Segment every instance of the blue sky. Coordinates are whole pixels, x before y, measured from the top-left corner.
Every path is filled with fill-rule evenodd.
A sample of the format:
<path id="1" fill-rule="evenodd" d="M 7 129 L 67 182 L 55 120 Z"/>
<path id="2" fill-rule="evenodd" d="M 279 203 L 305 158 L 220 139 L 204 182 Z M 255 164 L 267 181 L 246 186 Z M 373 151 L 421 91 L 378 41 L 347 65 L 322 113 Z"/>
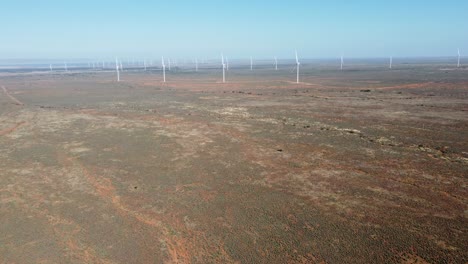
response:
<path id="1" fill-rule="evenodd" d="M 194 1 L 118 0 L 114 1 L 100 0 L 13 0 L 0 3 L 0 58 L 80 58 L 126 56 L 145 57 L 162 55 L 184 57 L 215 57 L 222 51 L 233 58 L 260 57 L 291 57 L 296 48 L 302 57 L 315 58 L 335 57 L 343 53 L 348 57 L 422 56 L 454 56 L 458 47 L 468 55 L 468 0 L 448 0 L 444 1 L 424 0 L 326 0 L 243 1 L 202 0 Z"/>

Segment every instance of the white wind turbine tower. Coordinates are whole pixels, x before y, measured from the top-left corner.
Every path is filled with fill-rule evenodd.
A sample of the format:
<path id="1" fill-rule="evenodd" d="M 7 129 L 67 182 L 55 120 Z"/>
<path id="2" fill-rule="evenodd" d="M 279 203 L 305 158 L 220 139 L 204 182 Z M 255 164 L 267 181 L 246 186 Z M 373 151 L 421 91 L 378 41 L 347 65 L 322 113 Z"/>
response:
<path id="1" fill-rule="evenodd" d="M 118 59 L 116 57 L 115 62 L 116 66 L 117 80 L 119 82 L 120 82 L 120 78 L 119 65 Z"/>
<path id="2" fill-rule="evenodd" d="M 226 58 L 226 71 L 229 71 L 229 61 L 227 55 Z"/>
<path id="3" fill-rule="evenodd" d="M 340 65 L 340 70 L 343 70 L 344 62 L 344 58 L 343 53 L 340 58 L 340 62 L 341 60 Z"/>
<path id="4" fill-rule="evenodd" d="M 65 71 L 68 71 L 67 63 L 64 61 L 64 67 Z"/>
<path id="5" fill-rule="evenodd" d="M 53 69 L 52 68 L 52 64 L 49 64 L 49 68 L 51 72 Z"/>
<path id="6" fill-rule="evenodd" d="M 169 57 L 168 60 L 168 70 L 171 71 L 171 61 Z"/>
<path id="7" fill-rule="evenodd" d="M 250 69 L 252 72 L 253 68 L 253 60 L 251 55 L 250 60 Z"/>
<path id="8" fill-rule="evenodd" d="M 393 59 L 392 55 L 391 57 L 390 55 L 389 68 L 390 69 L 392 69 Z"/>
<path id="9" fill-rule="evenodd" d="M 223 78 L 223 83 L 225 83 L 225 75 L 226 65 L 224 61 L 224 57 L 222 53 L 221 55 L 222 59 L 222 64 Z"/>
<path id="10" fill-rule="evenodd" d="M 276 55 L 274 58 L 275 64 L 275 70 L 278 70 L 278 63 Z"/>
<path id="11" fill-rule="evenodd" d="M 460 57 L 461 57 L 460 53 L 460 49 L 456 50 L 458 51 L 458 58 L 457 67 L 460 67 Z"/>
<path id="12" fill-rule="evenodd" d="M 340 69 L 343 70 L 344 61 L 343 54 L 341 56 L 341 62 Z"/>
<path id="13" fill-rule="evenodd" d="M 300 67 L 300 63 L 298 58 L 297 51 L 295 52 L 296 60 L 297 75 L 297 79 L 296 83 L 299 83 L 299 79 Z"/>
<path id="14" fill-rule="evenodd" d="M 166 68 L 164 60 L 164 57 L 162 57 L 162 61 L 163 75 L 163 81 L 165 84 L 166 80 L 166 73 L 165 75 Z"/>
<path id="15" fill-rule="evenodd" d="M 120 70 L 123 71 L 123 67 L 122 60 L 119 61 L 120 66 Z"/>

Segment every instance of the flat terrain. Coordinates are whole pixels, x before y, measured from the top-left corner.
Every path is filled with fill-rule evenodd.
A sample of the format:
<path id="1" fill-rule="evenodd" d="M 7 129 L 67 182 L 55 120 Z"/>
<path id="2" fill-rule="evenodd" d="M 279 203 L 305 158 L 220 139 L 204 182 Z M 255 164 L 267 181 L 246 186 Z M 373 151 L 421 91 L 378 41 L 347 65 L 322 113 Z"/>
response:
<path id="1" fill-rule="evenodd" d="M 124 71 L 118 84 L 113 72 L 24 73 L 0 72 L 0 262 L 7 263 L 468 263 L 468 70 L 438 65 L 402 65 L 393 70 L 362 65 L 340 71 L 327 67 L 303 67 L 302 84 L 294 84 L 295 73 L 286 68 L 279 71 L 259 69 L 252 72 L 234 67 L 229 71 L 226 84 L 220 83 L 221 70 L 203 69 L 198 73 L 180 70 L 167 73 L 168 84 L 161 84 L 161 71 Z"/>

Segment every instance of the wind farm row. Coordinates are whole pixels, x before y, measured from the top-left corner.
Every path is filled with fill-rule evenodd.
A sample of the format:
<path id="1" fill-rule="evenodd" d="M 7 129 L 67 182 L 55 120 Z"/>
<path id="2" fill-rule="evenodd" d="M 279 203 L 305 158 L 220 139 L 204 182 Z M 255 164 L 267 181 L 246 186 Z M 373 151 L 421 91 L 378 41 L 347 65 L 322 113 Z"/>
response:
<path id="1" fill-rule="evenodd" d="M 221 53 L 220 63 L 213 59 L 208 59 L 204 58 L 199 60 L 198 58 L 190 59 L 174 59 L 161 57 L 161 62 L 157 64 L 155 59 L 125 59 L 115 58 L 115 63 L 108 59 L 102 60 L 85 61 L 73 62 L 71 66 L 66 60 L 61 64 L 56 62 L 48 64 L 48 71 L 52 72 L 61 71 L 83 70 L 88 71 L 115 71 L 117 82 L 121 81 L 121 73 L 128 70 L 149 71 L 157 70 L 162 72 L 162 82 L 166 82 L 166 71 L 181 70 L 189 70 L 197 72 L 204 69 L 221 69 L 223 74 L 219 76 L 223 83 L 227 82 L 227 73 L 230 69 L 230 62 L 228 57 Z M 280 70 L 281 68 L 289 70 L 296 73 L 295 83 L 300 83 L 301 71 L 301 61 L 296 50 L 294 60 L 286 59 L 280 60 L 275 56 L 270 60 L 261 59 L 255 60 L 251 55 L 248 60 L 242 59 L 235 59 L 235 68 L 253 71 L 257 68 L 265 69 L 270 67 L 276 71 Z M 393 55 L 386 59 L 382 58 L 372 64 L 375 65 L 385 66 L 391 71 L 396 65 Z M 349 63 L 345 66 L 345 56 L 341 55 L 337 64 L 336 68 L 341 71 L 352 68 L 353 64 Z M 452 64 L 458 68 L 462 67 L 460 49 L 458 49 L 456 59 Z M 401 64 L 407 64 L 402 61 Z M 450 60 L 445 63 L 450 63 Z M 355 60 L 354 58 L 349 60 Z"/>

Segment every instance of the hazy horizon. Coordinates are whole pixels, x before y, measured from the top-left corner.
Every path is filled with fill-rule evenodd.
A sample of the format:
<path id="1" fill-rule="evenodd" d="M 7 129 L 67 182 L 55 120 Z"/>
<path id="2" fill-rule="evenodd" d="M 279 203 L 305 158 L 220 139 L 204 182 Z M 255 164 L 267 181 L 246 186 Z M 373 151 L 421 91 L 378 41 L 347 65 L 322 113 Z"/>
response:
<path id="1" fill-rule="evenodd" d="M 267 1 L 238 1 L 231 3 L 219 3 L 215 1 L 178 1 L 178 3 L 143 1 L 132 3 L 124 1 L 101 1 L 97 3 L 87 0 L 77 2 L 20 0 L 3 4 L 0 19 L 1 26 L 0 60 L 13 59 L 58 59 L 111 58 L 115 57 L 156 58 L 160 56 L 183 58 L 207 57 L 214 58 L 222 52 L 232 58 L 247 58 L 251 56 L 262 58 L 277 56 L 284 59 L 292 57 L 296 49 L 302 58 L 330 59 L 338 57 L 342 54 L 349 58 L 420 57 L 455 57 L 459 47 L 462 54 L 468 54 L 468 35 L 462 33 L 468 26 L 468 16 L 464 14 L 468 7 L 468 1 L 394 1 L 382 3 L 366 0 L 351 3 L 337 0 L 324 3 L 316 1 L 291 1 L 286 4 Z"/>

